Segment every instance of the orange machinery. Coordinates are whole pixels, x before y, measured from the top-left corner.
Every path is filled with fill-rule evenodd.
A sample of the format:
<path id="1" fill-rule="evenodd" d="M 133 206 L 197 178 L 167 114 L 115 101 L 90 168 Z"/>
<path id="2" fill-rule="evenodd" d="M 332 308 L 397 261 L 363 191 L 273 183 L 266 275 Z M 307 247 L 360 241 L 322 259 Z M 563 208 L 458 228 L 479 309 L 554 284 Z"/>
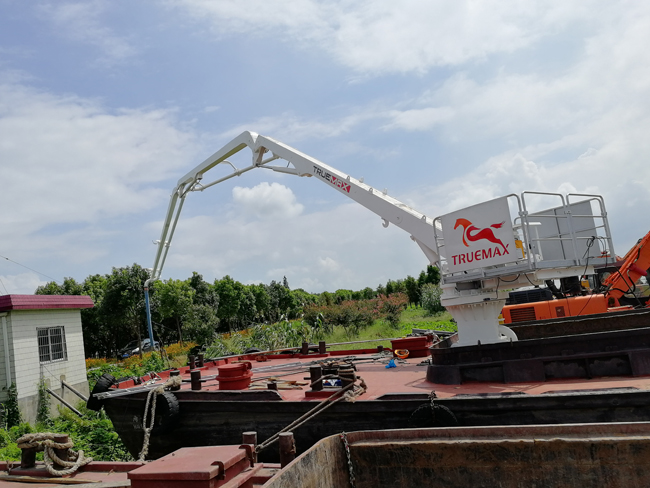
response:
<path id="1" fill-rule="evenodd" d="M 632 305 L 629 300 L 620 300 L 624 297 L 637 291 L 637 283 L 641 277 L 646 276 L 650 267 L 650 232 L 649 232 L 631 248 L 622 260 L 616 262 L 613 269 L 609 275 L 601 274 L 602 280 L 597 290 L 586 294 L 584 288 L 580 287 L 578 292 L 572 295 L 566 294 L 554 288 L 553 284 L 548 290 L 542 289 L 543 293 L 532 293 L 529 302 L 506 305 L 502 310 L 503 324 L 557 318 L 571 316 L 588 315 L 637 308 L 641 306 L 650 307 L 650 301 L 645 297 L 633 299 L 636 303 Z M 528 296 L 523 292 L 518 292 L 519 296 Z"/>

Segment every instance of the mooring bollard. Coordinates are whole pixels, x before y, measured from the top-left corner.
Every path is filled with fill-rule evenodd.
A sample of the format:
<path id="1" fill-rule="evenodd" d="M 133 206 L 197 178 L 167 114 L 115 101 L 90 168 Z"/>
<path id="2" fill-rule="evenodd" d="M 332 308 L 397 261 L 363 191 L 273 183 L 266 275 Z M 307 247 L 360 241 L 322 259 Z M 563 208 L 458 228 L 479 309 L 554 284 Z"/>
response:
<path id="1" fill-rule="evenodd" d="M 323 383 L 321 379 L 322 375 L 322 370 L 321 366 L 315 365 L 309 367 L 310 373 L 310 379 L 311 387 L 312 391 L 321 391 L 323 388 Z"/>
<path id="2" fill-rule="evenodd" d="M 245 444 L 251 444 L 255 446 L 257 446 L 257 432 L 255 431 L 247 431 L 249 432 L 244 432 L 242 435 L 242 443 Z"/>
<path id="3" fill-rule="evenodd" d="M 21 463 L 20 467 L 24 469 L 35 467 L 36 459 L 37 448 L 33 448 L 25 448 L 21 449 Z"/>
<path id="4" fill-rule="evenodd" d="M 292 432 L 279 433 L 279 443 L 280 459 L 281 467 L 284 468 L 288 464 L 295 459 L 296 455 L 296 451 L 294 437 Z"/>
<path id="5" fill-rule="evenodd" d="M 68 447 L 65 448 L 55 448 L 53 449 L 56 456 L 62 461 L 69 461 L 68 452 Z M 58 444 L 69 444 L 69 436 L 64 434 L 54 436 L 53 441 Z M 60 467 L 65 468 L 64 465 Z"/>
<path id="6" fill-rule="evenodd" d="M 249 445 L 253 446 L 252 453 L 252 462 L 255 463 L 257 462 L 257 454 L 255 448 L 257 445 L 257 432 L 252 431 L 242 433 L 242 444 Z"/>
<path id="7" fill-rule="evenodd" d="M 194 355 L 189 355 L 188 358 L 190 371 L 196 369 L 196 364 L 195 359 L 196 359 Z"/>
<path id="8" fill-rule="evenodd" d="M 190 371 L 191 383 L 191 389 L 194 390 L 201 390 L 201 370 L 196 370 L 196 369 Z"/>
<path id="9" fill-rule="evenodd" d="M 384 348 L 384 346 L 382 345 L 378 345 L 377 347 L 377 351 L 378 353 L 382 353 Z"/>
<path id="10" fill-rule="evenodd" d="M 198 354 L 198 366 L 199 368 L 204 367 L 204 354 Z"/>
<path id="11" fill-rule="evenodd" d="M 355 382 L 356 378 L 355 372 L 352 367 L 346 367 L 344 368 L 339 368 L 338 374 L 341 380 L 342 385 L 340 386 L 345 387 Z"/>
<path id="12" fill-rule="evenodd" d="M 180 371 L 176 369 L 170 372 L 170 377 L 173 377 L 180 376 Z M 170 387 L 171 391 L 177 391 L 181 389 L 181 385 L 180 384 L 178 385 Z"/>
<path id="13" fill-rule="evenodd" d="M 301 354 L 304 355 L 308 355 L 309 353 L 309 343 L 307 342 L 303 342 L 302 345 L 301 350 Z"/>
<path id="14" fill-rule="evenodd" d="M 319 341 L 319 354 L 326 354 L 326 341 Z"/>

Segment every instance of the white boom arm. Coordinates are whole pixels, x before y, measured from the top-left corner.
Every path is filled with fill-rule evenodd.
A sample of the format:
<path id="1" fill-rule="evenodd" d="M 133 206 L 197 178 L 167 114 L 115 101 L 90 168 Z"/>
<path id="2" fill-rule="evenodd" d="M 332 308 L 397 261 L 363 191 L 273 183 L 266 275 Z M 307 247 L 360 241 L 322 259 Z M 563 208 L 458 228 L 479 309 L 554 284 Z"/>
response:
<path id="1" fill-rule="evenodd" d="M 385 191 L 379 191 L 357 179 L 346 174 L 271 138 L 245 131 L 180 179 L 172 193 L 158 246 L 153 268 L 151 275 L 153 279 L 159 279 L 185 198 L 190 191 L 202 191 L 212 186 L 256 168 L 263 168 L 275 171 L 299 176 L 314 177 L 362 205 L 381 217 L 384 227 L 392 223 L 409 233 L 425 254 L 432 265 L 439 261 L 433 231 L 433 220 L 394 198 L 387 195 Z M 234 170 L 229 175 L 207 184 L 202 183 L 205 173 L 220 164 L 229 164 Z M 247 147 L 252 151 L 252 165 L 242 169 L 235 168 L 227 159 Z M 289 162 L 291 166 L 277 166 L 268 164 L 279 159 Z"/>

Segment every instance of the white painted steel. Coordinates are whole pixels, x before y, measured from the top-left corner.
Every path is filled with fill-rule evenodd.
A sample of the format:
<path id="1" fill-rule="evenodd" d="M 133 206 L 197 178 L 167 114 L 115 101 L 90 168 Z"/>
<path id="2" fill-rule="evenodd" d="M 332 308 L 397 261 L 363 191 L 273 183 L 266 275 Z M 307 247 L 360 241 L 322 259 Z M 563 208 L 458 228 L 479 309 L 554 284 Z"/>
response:
<path id="1" fill-rule="evenodd" d="M 157 250 L 151 274 L 152 280 L 159 279 L 185 198 L 190 191 L 202 191 L 219 183 L 259 167 L 279 172 L 308 177 L 314 176 L 380 216 L 385 225 L 389 222 L 407 231 L 425 254 L 431 264 L 437 264 L 439 259 L 432 230 L 433 220 L 382 191 L 378 191 L 361 181 L 274 139 L 245 131 L 181 178 L 172 192 L 160 239 L 157 242 Z M 248 147 L 252 152 L 252 165 L 242 169 L 237 169 L 226 159 Z M 229 164 L 234 171 L 229 175 L 207 184 L 201 184 L 205 174 L 220 164 Z M 266 166 L 277 159 L 283 159 L 293 165 L 293 167 Z M 269 158 L 262 159 L 268 151 L 273 155 Z"/>
<path id="2" fill-rule="evenodd" d="M 450 257 L 445 249 L 441 217 L 432 219 L 387 194 L 387 190 L 378 190 L 353 177 L 274 139 L 245 131 L 181 178 L 172 193 L 157 250 L 150 278 L 145 285 L 146 290 L 150 282 L 160 277 L 186 195 L 192 191 L 200 191 L 256 168 L 262 168 L 303 177 L 314 177 L 377 214 L 385 228 L 391 223 L 409 233 L 431 263 L 439 267 L 442 275 L 442 305 L 450 311 L 458 323 L 459 344 L 494 343 L 506 340 L 517 340 L 513 332 L 499 327 L 497 316 L 504 304 L 505 294 L 498 291 L 541 284 L 543 280 L 593 272 L 593 264 L 606 263 L 608 258 L 580 257 L 578 239 L 586 238 L 576 235 L 569 200 L 570 196 L 597 201 L 600 206 L 602 223 L 594 231 L 603 228 L 610 256 L 615 256 L 603 200 L 601 196 L 575 194 L 565 197 L 559 194 L 525 192 L 521 195 L 511 194 L 497 200 L 516 199 L 520 224 L 513 226 L 508 213 L 508 244 L 514 248 L 515 236 L 522 244 L 521 258 L 491 266 L 450 270 L 447 261 Z M 534 251 L 533 244 L 541 241 L 535 232 L 537 223 L 526 207 L 525 195 L 559 196 L 562 204 L 553 217 L 565 223 L 568 230 L 554 239 L 568 242 L 573 252 L 570 259 L 550 260 L 544 261 L 542 253 Z M 252 151 L 251 165 L 239 170 L 227 159 L 246 148 Z M 202 183 L 204 175 L 220 164 L 230 165 L 232 173 L 207 184 Z M 281 158 L 292 166 L 273 166 L 268 164 Z M 264 159 L 266 152 L 271 155 Z"/>

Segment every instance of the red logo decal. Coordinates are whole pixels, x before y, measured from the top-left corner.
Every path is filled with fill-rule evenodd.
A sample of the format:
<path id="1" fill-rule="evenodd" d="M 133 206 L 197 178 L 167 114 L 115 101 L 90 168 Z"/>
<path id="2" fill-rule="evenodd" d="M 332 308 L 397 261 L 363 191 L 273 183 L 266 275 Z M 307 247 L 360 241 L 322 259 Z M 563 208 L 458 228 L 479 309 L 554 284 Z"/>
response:
<path id="1" fill-rule="evenodd" d="M 470 247 L 467 241 L 474 242 L 481 240 L 486 240 L 494 244 L 500 245 L 503 249 L 505 254 L 508 254 L 506 247 L 501 240 L 496 237 L 492 228 L 497 229 L 501 228 L 505 222 L 489 225 L 491 226 L 481 229 L 476 227 L 467 219 L 460 218 L 455 222 L 454 230 L 461 226 L 463 227 L 463 235 L 462 239 L 463 243 L 466 247 Z"/>
<path id="2" fill-rule="evenodd" d="M 345 183 L 344 181 L 332 176 L 332 184 L 337 187 L 348 193 L 350 192 L 350 184 Z"/>

